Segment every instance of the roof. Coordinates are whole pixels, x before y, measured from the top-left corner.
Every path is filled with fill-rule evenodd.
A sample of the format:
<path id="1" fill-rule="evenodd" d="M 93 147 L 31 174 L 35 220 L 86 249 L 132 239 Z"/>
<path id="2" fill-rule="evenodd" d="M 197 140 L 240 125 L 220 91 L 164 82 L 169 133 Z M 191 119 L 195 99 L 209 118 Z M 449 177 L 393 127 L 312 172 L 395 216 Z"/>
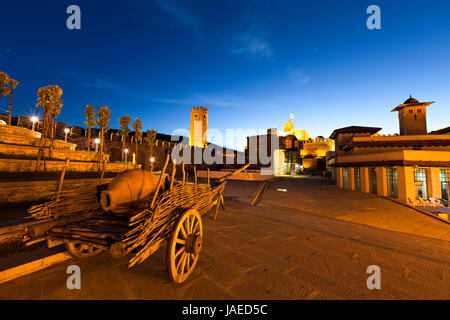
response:
<path id="1" fill-rule="evenodd" d="M 447 128 L 442 128 L 431 132 L 428 134 L 435 135 L 450 134 L 450 127 L 445 127 Z"/>
<path id="2" fill-rule="evenodd" d="M 368 133 L 372 134 L 376 133 L 382 129 L 383 128 L 374 127 L 354 126 L 350 126 L 348 127 L 340 128 L 334 130 L 330 137 L 330 139 L 334 139 L 336 138 L 338 134 L 351 133 Z"/>
<path id="3" fill-rule="evenodd" d="M 405 107 L 420 106 L 424 106 L 426 107 L 434 103 L 434 101 L 432 102 L 419 102 L 417 99 L 413 98 L 410 96 L 404 103 L 399 105 L 392 110 L 391 112 L 394 112 L 399 111 L 403 108 Z"/>

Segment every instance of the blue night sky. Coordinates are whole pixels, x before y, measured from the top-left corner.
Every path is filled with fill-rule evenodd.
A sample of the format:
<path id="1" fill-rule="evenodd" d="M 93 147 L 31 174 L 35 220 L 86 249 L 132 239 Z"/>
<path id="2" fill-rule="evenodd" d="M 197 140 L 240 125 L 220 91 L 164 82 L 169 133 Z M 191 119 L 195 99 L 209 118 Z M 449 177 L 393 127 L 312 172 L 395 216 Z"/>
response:
<path id="1" fill-rule="evenodd" d="M 36 112 L 36 94 L 39 87 L 54 84 L 62 86 L 64 105 L 59 121 L 82 125 L 85 105 L 109 106 L 112 112 L 112 126 L 118 128 L 117 118 L 126 114 L 143 119 L 144 130 L 154 128 L 159 132 L 169 134 L 177 128 L 189 128 L 190 108 L 197 105 L 209 107 L 209 127 L 221 130 L 281 128 L 292 112 L 296 129 L 306 129 L 313 137 L 320 135 L 328 137 L 335 128 L 352 125 L 381 126 L 385 134 L 398 132 L 398 118 L 391 110 L 411 95 L 421 101 L 437 101 L 428 108 L 428 131 L 450 126 L 450 5 L 448 1 L 381 1 L 349 0 L 335 1 L 193 0 L 61 1 L 27 1 L 2 1 L 0 16 L 2 31 L 0 46 L 0 69 L 21 82 L 15 93 L 14 115 L 30 115 Z M 81 30 L 70 31 L 66 27 L 66 8 L 73 3 L 81 7 Z M 374 3 L 381 8 L 381 30 L 369 30 L 366 26 L 366 8 Z M 0 100 L 1 112 L 7 110 L 7 98 Z M 228 145 L 241 149 L 243 145 Z"/>

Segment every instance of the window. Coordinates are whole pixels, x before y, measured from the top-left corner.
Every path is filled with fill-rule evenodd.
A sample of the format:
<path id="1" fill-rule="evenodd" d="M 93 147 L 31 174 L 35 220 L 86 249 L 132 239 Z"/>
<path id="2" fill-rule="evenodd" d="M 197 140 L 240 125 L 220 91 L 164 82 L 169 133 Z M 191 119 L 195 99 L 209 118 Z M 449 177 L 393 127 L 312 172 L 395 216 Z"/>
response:
<path id="1" fill-rule="evenodd" d="M 348 169 L 347 168 L 343 168 L 343 188 L 345 189 L 349 189 L 348 171 Z"/>
<path id="2" fill-rule="evenodd" d="M 410 108 L 409 113 L 413 113 L 413 110 L 411 109 Z"/>
<path id="3" fill-rule="evenodd" d="M 398 198 L 398 186 L 397 173 L 397 169 L 395 168 L 387 168 L 387 179 L 388 191 L 388 195 L 389 197 Z"/>
<path id="4" fill-rule="evenodd" d="M 441 169 L 440 172 L 440 176 L 442 191 L 442 200 L 445 205 L 448 206 L 449 197 L 450 181 L 450 169 Z"/>
<path id="5" fill-rule="evenodd" d="M 360 176 L 360 168 L 355 168 L 354 171 L 354 176 L 355 190 L 356 190 L 360 191 L 361 189 Z"/>
<path id="6" fill-rule="evenodd" d="M 418 109 L 418 111 L 416 112 L 421 113 L 422 111 L 422 109 Z"/>
<path id="7" fill-rule="evenodd" d="M 416 194 L 416 199 L 423 198 L 423 199 L 427 199 L 427 194 L 426 173 L 426 169 L 420 168 L 414 170 L 414 178 Z"/>
<path id="8" fill-rule="evenodd" d="M 377 179 L 376 168 L 369 168 L 369 181 L 370 193 L 377 194 Z"/>

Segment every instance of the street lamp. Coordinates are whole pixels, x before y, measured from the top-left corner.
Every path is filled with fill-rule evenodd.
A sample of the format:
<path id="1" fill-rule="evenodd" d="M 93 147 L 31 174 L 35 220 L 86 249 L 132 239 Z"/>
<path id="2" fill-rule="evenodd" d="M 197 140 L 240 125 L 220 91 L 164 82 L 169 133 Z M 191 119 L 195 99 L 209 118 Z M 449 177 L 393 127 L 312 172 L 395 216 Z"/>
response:
<path id="1" fill-rule="evenodd" d="M 94 141 L 96 145 L 95 148 L 95 152 L 98 152 L 98 146 L 100 142 L 100 139 L 98 138 L 97 137 Z"/>
<path id="2" fill-rule="evenodd" d="M 38 117 L 34 116 L 32 116 L 30 120 L 31 120 L 32 124 L 32 131 L 36 130 L 35 129 L 35 126 L 36 122 L 40 121 L 39 120 Z"/>
<path id="3" fill-rule="evenodd" d="M 70 129 L 69 128 L 65 128 L 64 130 L 65 134 L 65 142 L 67 142 L 67 138 L 68 134 L 70 131 Z"/>
<path id="4" fill-rule="evenodd" d="M 155 159 L 154 157 L 150 157 L 151 169 L 150 171 L 153 172 L 153 167 Z"/>
<path id="5" fill-rule="evenodd" d="M 125 154 L 125 161 L 127 164 L 127 156 L 129 151 L 127 148 L 124 150 Z"/>

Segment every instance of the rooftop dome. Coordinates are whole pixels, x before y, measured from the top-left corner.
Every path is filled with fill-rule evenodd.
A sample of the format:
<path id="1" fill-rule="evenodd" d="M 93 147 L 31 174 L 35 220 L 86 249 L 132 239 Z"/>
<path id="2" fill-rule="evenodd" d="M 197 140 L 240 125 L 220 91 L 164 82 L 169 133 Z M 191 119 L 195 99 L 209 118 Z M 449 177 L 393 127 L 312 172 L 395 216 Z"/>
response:
<path id="1" fill-rule="evenodd" d="M 419 103 L 419 101 L 411 97 L 411 96 L 410 94 L 410 98 L 406 100 L 403 104 L 415 104 Z"/>

